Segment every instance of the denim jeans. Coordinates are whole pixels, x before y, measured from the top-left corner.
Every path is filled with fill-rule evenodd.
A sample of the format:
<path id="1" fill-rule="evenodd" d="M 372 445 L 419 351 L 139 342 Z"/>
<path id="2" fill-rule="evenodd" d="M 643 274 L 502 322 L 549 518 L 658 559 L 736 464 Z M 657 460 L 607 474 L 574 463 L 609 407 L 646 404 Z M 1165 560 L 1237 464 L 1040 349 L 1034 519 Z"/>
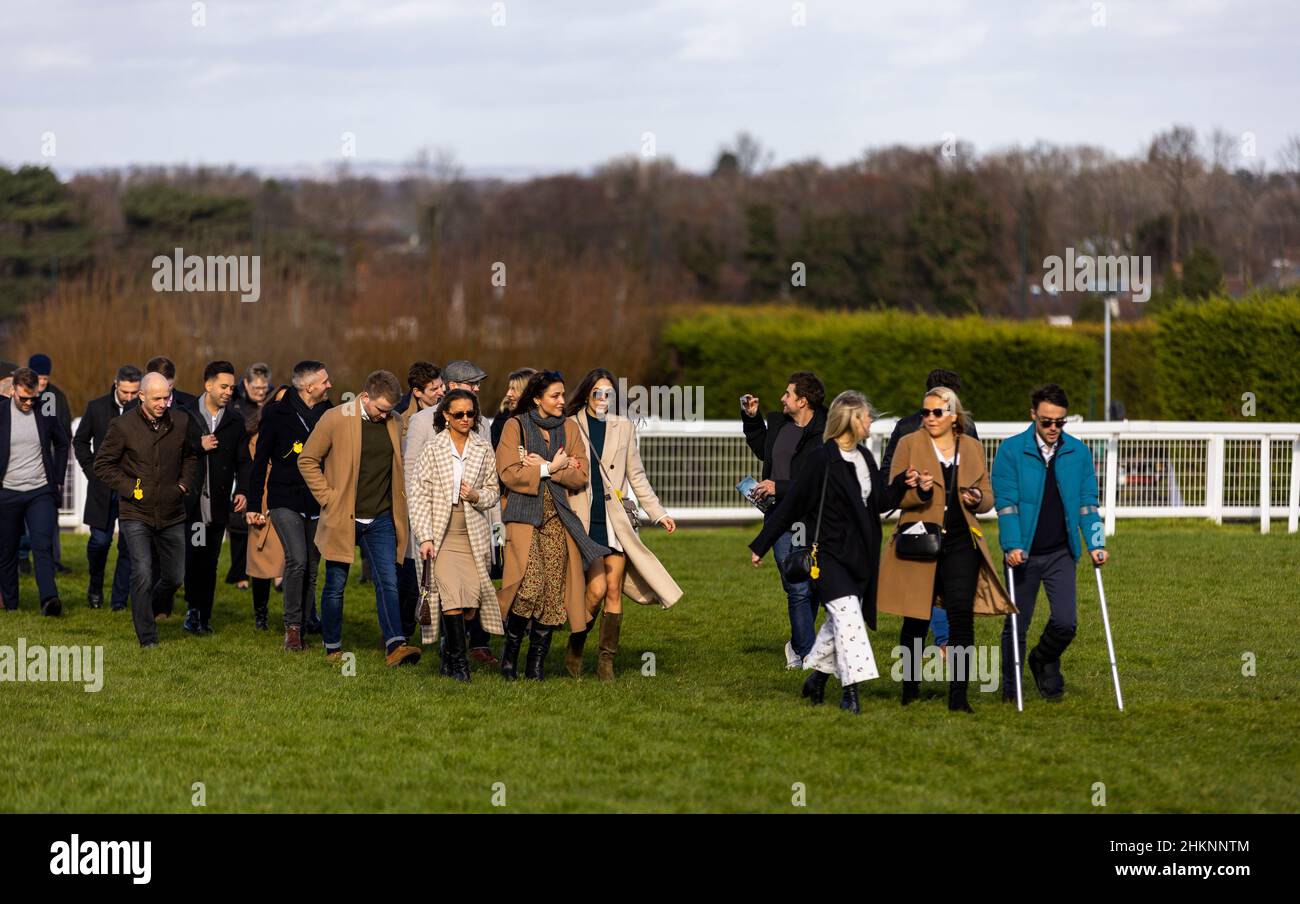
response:
<path id="1" fill-rule="evenodd" d="M 949 626 L 947 613 L 944 608 L 932 605 L 932 611 L 930 625 L 937 646 L 945 646 L 949 639 Z"/>
<path id="2" fill-rule="evenodd" d="M 782 574 L 781 582 L 787 597 L 791 634 L 790 643 L 796 655 L 802 660 L 812 649 L 815 638 L 815 625 L 818 606 L 814 596 L 811 581 L 790 584 Z M 793 548 L 791 531 L 786 531 L 779 536 L 772 547 L 774 559 L 780 573 L 780 567 Z"/>
<path id="3" fill-rule="evenodd" d="M 320 554 L 314 542 L 318 521 L 287 508 L 274 508 L 268 511 L 268 517 L 282 545 L 285 559 L 282 584 L 285 626 L 303 627 L 315 609 L 316 579 Z"/>
<path id="4" fill-rule="evenodd" d="M 41 603 L 58 595 L 54 577 L 53 543 L 58 530 L 58 499 L 54 487 L 48 486 L 26 491 L 0 489 L 0 590 L 3 594 L 6 608 L 17 609 L 19 601 L 18 550 L 21 535 L 25 525 L 33 555 L 35 576 Z"/>
<path id="5" fill-rule="evenodd" d="M 91 590 L 102 594 L 108 558 L 113 542 L 114 529 L 118 522 L 118 498 L 115 492 L 110 496 L 109 527 L 106 531 L 91 526 L 89 540 L 87 544 L 87 556 Z M 111 606 L 115 609 L 124 608 L 129 601 L 131 567 L 130 554 L 126 547 L 125 537 L 119 528 L 118 533 L 118 554 L 113 576 L 111 595 Z"/>
<path id="6" fill-rule="evenodd" d="M 120 526 L 132 561 L 131 582 L 132 588 L 131 599 L 132 617 L 138 640 L 143 644 L 157 641 L 155 617 L 156 601 L 171 595 L 184 580 L 186 525 L 183 521 L 160 530 L 145 522 L 122 519 Z M 155 550 L 157 554 L 156 569 L 154 559 Z"/>
<path id="7" fill-rule="evenodd" d="M 376 517 L 369 525 L 354 522 L 356 544 L 362 548 L 370 564 L 372 581 L 374 588 L 379 626 L 386 646 L 407 640 L 402 631 L 399 596 L 397 587 L 396 534 L 391 512 L 386 512 Z M 326 561 L 324 589 L 321 598 L 322 637 L 326 651 L 341 649 L 343 601 L 350 563 Z"/>

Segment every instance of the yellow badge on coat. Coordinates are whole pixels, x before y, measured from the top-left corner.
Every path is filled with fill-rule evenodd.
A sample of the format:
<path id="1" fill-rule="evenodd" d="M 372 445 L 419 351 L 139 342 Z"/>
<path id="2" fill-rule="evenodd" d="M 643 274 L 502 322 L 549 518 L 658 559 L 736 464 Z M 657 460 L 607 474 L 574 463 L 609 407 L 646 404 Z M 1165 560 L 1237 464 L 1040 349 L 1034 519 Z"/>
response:
<path id="1" fill-rule="evenodd" d="M 132 494 L 134 499 L 139 500 L 143 499 L 143 492 L 141 488 L 141 479 L 137 479 Z"/>
<path id="2" fill-rule="evenodd" d="M 295 454 L 299 454 L 303 451 L 304 443 L 301 441 L 295 441 L 293 444 L 292 449 Z"/>

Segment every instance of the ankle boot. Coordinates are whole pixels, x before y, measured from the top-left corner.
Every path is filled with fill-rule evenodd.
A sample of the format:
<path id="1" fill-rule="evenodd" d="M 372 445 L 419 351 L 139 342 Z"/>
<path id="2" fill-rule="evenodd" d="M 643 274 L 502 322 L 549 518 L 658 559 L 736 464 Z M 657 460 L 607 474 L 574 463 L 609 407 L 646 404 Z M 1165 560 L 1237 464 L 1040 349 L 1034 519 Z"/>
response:
<path id="1" fill-rule="evenodd" d="M 508 616 L 504 629 L 504 638 L 500 666 L 502 677 L 507 680 L 514 680 L 518 679 L 517 670 L 517 662 L 525 633 L 528 627 L 528 619 L 511 612 Z"/>
<path id="2" fill-rule="evenodd" d="M 586 641 L 592 626 L 590 621 L 584 630 L 570 633 L 567 644 L 564 660 L 565 669 L 571 677 L 576 678 L 581 676 L 583 664 L 583 655 Z"/>
<path id="3" fill-rule="evenodd" d="M 605 611 L 601 618 L 598 661 L 597 662 L 597 676 L 601 681 L 610 682 L 614 681 L 614 659 L 619 647 L 622 613 L 612 613 Z"/>
<path id="4" fill-rule="evenodd" d="M 902 695 L 901 704 L 904 706 L 909 705 L 919 699 L 920 693 L 920 681 L 905 681 L 902 682 Z"/>
<path id="5" fill-rule="evenodd" d="M 296 652 L 300 652 L 304 650 L 301 627 L 294 625 L 287 625 L 286 630 L 283 647 L 285 651 Z"/>
<path id="6" fill-rule="evenodd" d="M 554 626 L 543 625 L 534 620 L 529 639 L 529 646 L 526 665 L 526 677 L 538 681 L 544 680 L 544 664 L 553 636 Z"/>
<path id="7" fill-rule="evenodd" d="M 269 626 L 268 621 L 268 605 L 266 602 L 258 603 L 254 602 L 255 630 L 267 630 Z"/>
<path id="8" fill-rule="evenodd" d="M 805 681 L 800 695 L 805 698 L 810 698 L 811 704 L 815 706 L 823 704 L 825 688 L 830 674 L 814 670 Z"/>
<path id="9" fill-rule="evenodd" d="M 974 713 L 968 701 L 968 680 L 951 679 L 949 683 L 948 694 L 948 707 L 950 711 L 959 712 Z"/>
<path id="10" fill-rule="evenodd" d="M 840 708 L 856 715 L 860 714 L 860 703 L 856 684 L 850 684 L 843 687 L 842 697 Z"/>
<path id="11" fill-rule="evenodd" d="M 444 623 L 446 630 L 446 644 L 443 658 L 452 678 L 463 683 L 470 683 L 471 679 L 467 654 L 466 624 L 463 613 L 458 615 L 444 615 Z"/>

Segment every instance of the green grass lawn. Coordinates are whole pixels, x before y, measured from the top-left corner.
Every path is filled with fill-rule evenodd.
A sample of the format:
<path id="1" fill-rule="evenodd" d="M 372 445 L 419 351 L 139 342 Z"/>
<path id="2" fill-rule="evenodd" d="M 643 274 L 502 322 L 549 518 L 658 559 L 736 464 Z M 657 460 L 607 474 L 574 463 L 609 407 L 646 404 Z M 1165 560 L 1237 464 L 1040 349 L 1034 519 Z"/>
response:
<path id="1" fill-rule="evenodd" d="M 32 578 L 22 578 L 22 611 L 0 615 L 0 644 L 104 644 L 104 687 L 94 694 L 75 684 L 0 683 L 0 811 L 192 811 L 193 782 L 204 782 L 207 811 L 493 811 L 493 790 L 504 786 L 505 811 L 1174 811 L 1300 811 L 1300 651 L 1300 539 L 1277 530 L 1187 522 L 1122 522 L 1105 576 L 1127 711 L 1116 712 L 1091 568 L 1080 568 L 1080 632 L 1063 663 L 1070 690 L 1066 702 L 1047 705 L 1027 686 L 1025 712 L 999 703 L 997 693 L 973 693 L 974 716 L 948 713 L 940 683 L 927 684 L 920 703 L 903 710 L 889 672 L 900 620 L 883 616 L 872 642 L 883 677 L 866 685 L 860 718 L 839 711 L 837 682 L 828 687 L 828 706 L 814 710 L 797 696 L 804 675 L 783 669 L 782 647 L 789 634 L 784 601 L 770 557 L 757 571 L 748 562 L 749 529 L 648 531 L 648 540 L 685 589 L 685 598 L 671 612 L 627 604 L 618 682 L 608 687 L 593 679 L 595 640 L 588 649 L 588 676 L 575 682 L 563 674 L 558 634 L 545 683 L 508 683 L 480 668 L 469 687 L 438 677 L 436 655 L 401 671 L 384 667 L 371 589 L 350 580 L 345 609 L 345 647 L 356 652 L 356 676 L 347 678 L 318 651 L 298 656 L 279 652 L 279 595 L 272 594 L 272 631 L 254 632 L 249 594 L 221 584 L 211 637 L 186 636 L 177 617 L 160 624 L 160 648 L 140 651 L 127 613 L 85 609 L 84 539 L 65 534 L 64 557 L 75 573 L 60 583 L 66 615 L 54 620 L 37 615 Z M 977 619 L 977 642 L 995 644 L 1001 620 Z M 1092 806 L 1096 782 L 1105 783 L 1106 807 Z M 1257 674 L 1243 677 L 1244 653 L 1254 653 Z M 796 782 L 805 789 L 806 809 L 792 806 Z M 1031 645 L 1047 615 L 1042 598 Z M 643 662 L 653 655 L 654 675 L 643 674 Z"/>

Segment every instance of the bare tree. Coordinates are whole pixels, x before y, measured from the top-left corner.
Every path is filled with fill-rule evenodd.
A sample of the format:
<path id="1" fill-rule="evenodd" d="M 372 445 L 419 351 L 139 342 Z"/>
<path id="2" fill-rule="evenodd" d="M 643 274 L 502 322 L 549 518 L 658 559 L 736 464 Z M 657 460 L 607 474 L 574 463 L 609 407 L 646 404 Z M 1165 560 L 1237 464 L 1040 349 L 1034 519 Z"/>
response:
<path id="1" fill-rule="evenodd" d="M 1203 167 L 1198 151 L 1196 131 L 1190 126 L 1176 125 L 1170 130 L 1160 133 L 1153 139 L 1148 152 L 1148 162 L 1154 168 L 1166 187 L 1170 204 L 1172 209 L 1170 243 L 1171 260 L 1177 267 L 1181 259 L 1180 236 L 1183 217 L 1188 205 L 1190 186 Z"/>

